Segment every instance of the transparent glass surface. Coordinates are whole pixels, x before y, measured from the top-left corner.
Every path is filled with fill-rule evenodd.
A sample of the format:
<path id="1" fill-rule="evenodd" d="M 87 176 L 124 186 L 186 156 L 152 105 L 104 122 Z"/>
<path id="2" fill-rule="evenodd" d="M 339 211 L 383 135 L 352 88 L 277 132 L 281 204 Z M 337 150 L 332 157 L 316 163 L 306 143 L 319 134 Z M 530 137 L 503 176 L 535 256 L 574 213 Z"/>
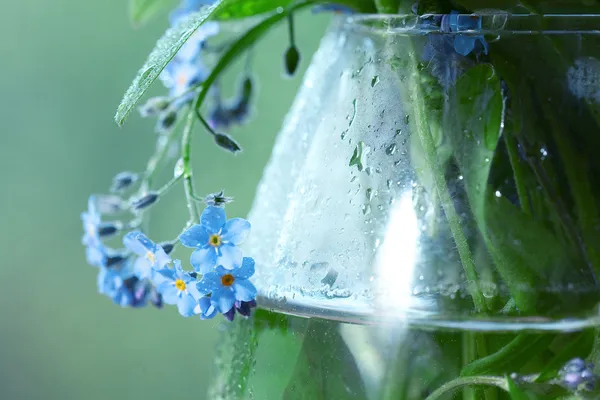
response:
<path id="1" fill-rule="evenodd" d="M 247 244 L 257 260 L 256 281 L 262 306 L 284 313 L 371 324 L 393 319 L 413 325 L 485 330 L 536 329 L 576 329 L 598 323 L 600 256 L 600 164 L 596 154 L 600 144 L 600 41 L 598 16 L 515 16 L 492 14 L 479 17 L 460 15 L 449 24 L 447 16 L 404 17 L 358 16 L 335 21 L 314 57 L 292 109 L 286 119 L 265 172 L 250 215 L 254 230 Z"/>

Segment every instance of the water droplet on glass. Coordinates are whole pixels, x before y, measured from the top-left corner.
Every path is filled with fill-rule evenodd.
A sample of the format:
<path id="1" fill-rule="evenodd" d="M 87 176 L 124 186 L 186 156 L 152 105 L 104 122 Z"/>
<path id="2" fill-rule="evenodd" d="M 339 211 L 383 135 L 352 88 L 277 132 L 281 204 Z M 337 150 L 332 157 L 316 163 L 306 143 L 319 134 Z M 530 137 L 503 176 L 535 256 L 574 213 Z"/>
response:
<path id="1" fill-rule="evenodd" d="M 405 124 L 409 124 L 410 120 L 410 116 L 407 114 L 406 116 L 405 114 L 404 120 Z"/>
<path id="2" fill-rule="evenodd" d="M 366 191 L 366 197 L 368 201 L 371 201 L 373 196 L 373 192 L 372 188 L 368 188 Z"/>
<path id="3" fill-rule="evenodd" d="M 363 214 L 366 215 L 370 214 L 371 212 L 371 205 L 367 204 L 368 205 L 363 205 L 362 210 Z"/>
<path id="4" fill-rule="evenodd" d="M 391 143 L 385 150 L 387 155 L 392 155 L 396 152 L 397 148 L 396 144 L 395 143 Z"/>
<path id="5" fill-rule="evenodd" d="M 388 189 L 390 189 L 392 187 L 393 181 L 390 179 L 388 179 L 386 183 Z"/>
<path id="6" fill-rule="evenodd" d="M 458 178 L 458 180 L 462 180 L 465 178 L 461 175 L 459 175 Z"/>
<path id="7" fill-rule="evenodd" d="M 379 78 L 376 74 L 372 79 L 371 83 L 371 87 L 373 87 L 379 83 Z"/>
<path id="8" fill-rule="evenodd" d="M 487 156 L 484 160 L 485 163 L 488 163 L 490 160 Z"/>
<path id="9" fill-rule="evenodd" d="M 502 196 L 501 192 L 497 190 L 496 192 L 495 190 L 495 195 L 496 197 L 500 197 Z"/>

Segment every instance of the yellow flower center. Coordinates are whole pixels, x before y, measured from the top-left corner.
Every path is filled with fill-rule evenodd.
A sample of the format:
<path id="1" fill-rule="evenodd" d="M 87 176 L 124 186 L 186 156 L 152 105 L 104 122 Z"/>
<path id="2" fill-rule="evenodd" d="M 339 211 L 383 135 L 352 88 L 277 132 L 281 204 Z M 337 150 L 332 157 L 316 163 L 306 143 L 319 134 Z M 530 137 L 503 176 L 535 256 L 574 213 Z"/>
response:
<path id="1" fill-rule="evenodd" d="M 149 250 L 146 254 L 146 258 L 153 264 L 156 262 L 156 258 L 154 253 L 150 251 Z"/>
<path id="2" fill-rule="evenodd" d="M 186 285 L 184 281 L 180 279 L 177 279 L 175 282 L 175 287 L 180 291 L 182 291 L 186 289 Z"/>
<path id="3" fill-rule="evenodd" d="M 222 285 L 227 287 L 231 286 L 234 282 L 235 278 L 230 274 L 226 274 L 221 277 L 221 279 Z"/>
<path id="4" fill-rule="evenodd" d="M 220 246 L 222 241 L 220 235 L 218 234 L 214 234 L 209 237 L 209 244 L 214 247 L 216 247 Z"/>

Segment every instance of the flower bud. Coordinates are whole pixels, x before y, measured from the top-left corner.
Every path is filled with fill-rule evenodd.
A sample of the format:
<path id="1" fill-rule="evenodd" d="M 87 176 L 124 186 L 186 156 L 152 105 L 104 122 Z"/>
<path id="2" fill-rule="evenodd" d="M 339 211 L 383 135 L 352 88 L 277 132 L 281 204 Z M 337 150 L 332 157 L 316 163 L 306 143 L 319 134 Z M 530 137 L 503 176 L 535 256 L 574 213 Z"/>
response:
<path id="1" fill-rule="evenodd" d="M 174 126 L 176 124 L 178 115 L 176 110 L 168 109 L 159 115 L 156 125 L 155 129 L 157 133 L 161 134 L 165 134 L 169 132 Z"/>
<path id="2" fill-rule="evenodd" d="M 149 207 L 157 202 L 159 197 L 158 193 L 154 192 L 151 192 L 137 199 L 132 200 L 130 204 L 132 210 L 138 211 L 143 210 Z"/>
<path id="3" fill-rule="evenodd" d="M 140 114 L 143 118 L 156 115 L 168 108 L 170 104 L 170 100 L 166 97 L 153 97 L 148 100 L 145 104 L 138 108 Z"/>
<path id="4" fill-rule="evenodd" d="M 230 310 L 225 313 L 223 313 L 224 317 L 231 322 L 234 320 L 235 314 L 235 309 L 233 306 Z"/>
<path id="5" fill-rule="evenodd" d="M 174 249 L 174 245 L 172 243 L 168 242 L 164 242 L 159 244 L 162 247 L 166 254 L 170 254 L 173 250 Z"/>
<path id="6" fill-rule="evenodd" d="M 106 238 L 115 235 L 121 228 L 122 230 L 122 223 L 118 221 L 114 221 L 116 222 L 105 222 L 98 225 L 97 230 L 99 236 L 103 238 Z"/>
<path id="7" fill-rule="evenodd" d="M 251 314 L 251 309 L 256 307 L 257 304 L 255 300 L 252 300 L 248 302 L 242 301 L 236 301 L 235 304 L 235 308 L 237 312 L 241 315 L 245 317 L 249 317 Z"/>
<path id="8" fill-rule="evenodd" d="M 225 205 L 233 201 L 233 197 L 230 197 L 224 196 L 224 191 L 220 191 L 220 192 L 210 194 L 205 197 L 204 202 L 209 206 L 223 207 Z"/>
<path id="9" fill-rule="evenodd" d="M 285 54 L 285 69 L 288 76 L 293 76 L 295 73 L 299 64 L 300 58 L 300 54 L 298 50 L 295 45 L 291 45 L 287 50 Z"/>
<path id="10" fill-rule="evenodd" d="M 235 154 L 236 153 L 240 151 L 241 151 L 241 147 L 230 137 L 228 135 L 216 133 L 214 136 L 215 141 L 218 146 L 222 148 Z"/>
<path id="11" fill-rule="evenodd" d="M 125 171 L 118 174 L 114 177 L 112 181 L 111 192 L 119 192 L 129 188 L 138 180 L 138 176 L 136 173 Z"/>

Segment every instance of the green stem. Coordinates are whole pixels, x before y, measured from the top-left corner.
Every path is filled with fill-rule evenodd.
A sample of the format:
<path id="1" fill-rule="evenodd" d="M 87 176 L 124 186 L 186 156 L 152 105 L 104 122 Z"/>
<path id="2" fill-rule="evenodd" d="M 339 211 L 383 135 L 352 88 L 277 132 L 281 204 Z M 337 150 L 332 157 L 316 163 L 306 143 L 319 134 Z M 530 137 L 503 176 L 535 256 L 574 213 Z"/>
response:
<path id="1" fill-rule="evenodd" d="M 175 184 L 183 177 L 183 174 L 179 174 L 181 175 L 176 176 L 164 185 L 157 191 L 159 195 L 163 195 L 165 193 Z"/>
<path id="2" fill-rule="evenodd" d="M 460 219 L 454 207 L 453 202 L 446 184 L 444 173 L 437 160 L 436 146 L 427 123 L 427 116 L 424 98 L 419 81 L 416 56 L 414 51 L 408 51 L 408 57 L 412 73 L 409 72 L 412 102 L 414 106 L 416 131 L 420 138 L 428 164 L 431 170 L 436 190 L 445 213 L 466 276 L 469 282 L 468 289 L 472 297 L 477 312 L 484 313 L 488 311 L 485 299 L 479 286 L 479 282 L 475 266 L 466 237 L 462 229 Z"/>
<path id="3" fill-rule="evenodd" d="M 508 391 L 507 381 L 502 377 L 490 376 L 476 376 L 474 377 L 461 377 L 448 382 L 440 387 L 428 396 L 425 400 L 435 400 L 441 398 L 445 394 L 463 386 L 475 385 L 484 386 L 494 386 L 502 389 Z"/>
<path id="4" fill-rule="evenodd" d="M 477 352 L 475 338 L 476 333 L 467 331 L 462 334 L 462 359 L 463 367 L 469 364 L 474 361 L 477 357 Z M 477 398 L 474 388 L 465 388 L 463 391 L 463 400 L 474 400 Z"/>
<path id="5" fill-rule="evenodd" d="M 191 144 L 191 133 L 196 114 L 193 108 L 188 113 L 185 126 L 183 131 L 181 148 L 182 154 L 183 169 L 184 187 L 188 209 L 190 217 L 190 223 L 197 223 L 200 221 L 200 217 L 196 203 L 194 199 L 196 197 L 193 182 L 192 166 L 190 162 Z"/>

